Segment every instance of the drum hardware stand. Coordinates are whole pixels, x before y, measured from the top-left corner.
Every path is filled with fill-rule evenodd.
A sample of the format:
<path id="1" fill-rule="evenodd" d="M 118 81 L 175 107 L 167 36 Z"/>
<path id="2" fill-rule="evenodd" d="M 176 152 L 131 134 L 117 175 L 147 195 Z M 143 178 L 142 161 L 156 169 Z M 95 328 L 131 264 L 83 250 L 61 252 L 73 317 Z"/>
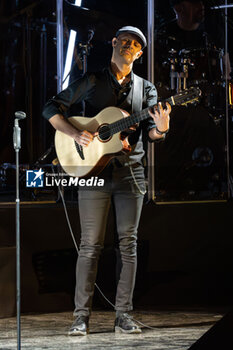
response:
<path id="1" fill-rule="evenodd" d="M 228 5 L 228 0 L 225 0 L 225 4 L 220 7 L 219 5 L 218 8 L 224 8 L 225 22 L 225 45 L 224 49 L 225 57 L 225 105 L 226 114 L 225 112 L 226 118 L 226 155 L 227 187 L 227 191 L 228 199 L 233 198 L 233 186 L 232 177 L 230 169 L 230 143 L 229 136 L 230 132 L 229 127 L 229 98 L 227 70 L 227 64 L 228 42 L 228 7 L 232 7 L 232 3 Z"/>
<path id="2" fill-rule="evenodd" d="M 215 10 L 224 9 L 233 8 L 233 4 L 226 4 L 224 5 L 219 5 L 211 7 L 210 9 L 217 9 Z"/>
<path id="3" fill-rule="evenodd" d="M 19 112 L 15 112 L 15 119 L 13 131 L 13 143 L 16 155 L 16 293 L 17 315 L 17 349 L 20 350 L 21 348 L 21 321 L 20 317 L 21 311 L 21 293 L 20 288 L 21 290 L 20 283 L 20 209 L 19 186 L 19 151 L 21 147 L 21 130 L 18 121 L 26 118 L 26 114 L 21 111 L 17 111 Z"/>
<path id="4" fill-rule="evenodd" d="M 185 60 L 181 63 L 183 68 L 183 72 L 178 73 L 177 86 L 177 92 L 181 92 L 181 91 L 186 89 L 187 87 L 188 70 L 188 66 L 186 62 L 185 63 L 186 59 L 183 59 Z"/>
<path id="5" fill-rule="evenodd" d="M 229 194 L 231 195 L 231 199 L 233 196 L 233 179 L 230 173 L 229 175 L 229 189 L 230 193 Z"/>
<path id="6" fill-rule="evenodd" d="M 171 90 L 176 90 L 177 94 L 183 90 L 187 89 L 187 87 L 188 71 L 189 65 L 193 65 L 187 55 L 190 52 L 186 50 L 181 50 L 179 53 L 180 58 L 177 58 L 177 52 L 173 49 L 172 48 L 169 52 L 171 56 L 169 59 L 170 61 L 170 82 Z"/>
<path id="7" fill-rule="evenodd" d="M 220 62 L 220 69 L 222 73 L 222 79 L 224 75 L 223 72 L 224 72 L 223 65 L 223 61 L 224 51 L 222 48 L 219 54 Z"/>
<path id="8" fill-rule="evenodd" d="M 176 85 L 175 83 L 177 78 L 177 74 L 176 70 L 177 60 L 175 56 L 176 52 L 174 49 L 171 49 L 169 52 L 169 54 L 172 56 L 169 58 L 170 62 L 170 84 L 171 90 L 175 90 L 176 89 Z"/>

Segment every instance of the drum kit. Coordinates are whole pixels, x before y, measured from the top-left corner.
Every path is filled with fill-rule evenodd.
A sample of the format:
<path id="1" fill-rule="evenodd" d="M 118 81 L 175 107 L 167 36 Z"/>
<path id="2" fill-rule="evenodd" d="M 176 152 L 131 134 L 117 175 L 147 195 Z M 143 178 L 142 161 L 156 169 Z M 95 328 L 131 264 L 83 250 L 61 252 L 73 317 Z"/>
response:
<path id="1" fill-rule="evenodd" d="M 159 74 L 155 78 L 159 98 L 163 98 L 194 86 L 198 87 L 202 92 L 199 105 L 195 107 L 189 107 L 185 110 L 182 106 L 172 111 L 170 132 L 165 142 L 156 146 L 157 188 L 157 200 L 172 196 L 176 199 L 188 199 L 192 198 L 197 199 L 202 196 L 209 198 L 222 197 L 224 190 L 224 171 L 226 119 L 226 80 L 224 74 L 224 54 L 223 50 L 207 42 L 204 47 L 181 48 L 180 42 L 173 38 L 163 36 L 160 42 L 161 46 L 156 46 L 159 61 L 155 65 L 155 73 Z M 228 96 L 229 106 L 228 111 L 232 110 L 233 94 L 232 85 L 228 80 Z"/>
<path id="2" fill-rule="evenodd" d="M 224 54 L 223 49 L 219 49 L 212 45 L 201 48 L 183 48 L 180 50 L 175 49 L 172 47 L 167 47 L 166 54 L 162 62 L 162 66 L 156 68 L 161 69 L 158 76 L 163 78 L 155 83 L 159 93 L 159 94 L 166 90 L 170 93 L 174 91 L 179 92 L 192 86 L 199 87 L 202 92 L 201 104 L 208 109 L 210 113 L 215 119 L 219 116 L 224 116 L 225 110 L 225 89 L 226 84 L 223 67 Z M 232 105 L 232 86 L 229 81 L 229 104 Z"/>

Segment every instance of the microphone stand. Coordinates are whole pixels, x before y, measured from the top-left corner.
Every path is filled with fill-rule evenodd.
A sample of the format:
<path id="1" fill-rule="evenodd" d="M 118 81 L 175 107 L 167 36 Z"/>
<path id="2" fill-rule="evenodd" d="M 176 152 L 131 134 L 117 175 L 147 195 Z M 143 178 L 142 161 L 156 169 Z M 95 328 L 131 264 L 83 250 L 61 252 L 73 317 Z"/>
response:
<path id="1" fill-rule="evenodd" d="M 233 187 L 231 174 L 230 169 L 230 147 L 229 132 L 230 134 L 229 127 L 229 106 L 228 85 L 229 87 L 228 78 L 228 65 L 227 61 L 228 49 L 228 8 L 232 6 L 227 4 L 228 0 L 225 0 L 225 51 L 225 55 L 224 60 L 225 58 L 225 92 L 226 100 L 225 98 L 226 119 L 226 153 L 227 181 L 227 189 L 228 199 L 232 198 L 233 196 Z"/>
<path id="2" fill-rule="evenodd" d="M 79 47 L 81 52 L 80 53 L 79 55 L 82 61 L 83 75 L 87 72 L 87 58 L 90 53 L 90 49 L 92 48 L 91 40 L 93 39 L 94 33 L 95 33 L 93 29 L 89 29 L 88 32 L 88 38 L 86 43 L 79 43 Z M 85 116 L 85 104 L 83 101 L 83 116 Z"/>
<path id="3" fill-rule="evenodd" d="M 210 9 L 216 9 L 216 10 L 220 9 L 224 9 L 233 8 L 233 4 L 227 4 L 229 5 L 226 4 L 224 5 L 219 5 L 211 7 Z"/>
<path id="4" fill-rule="evenodd" d="M 88 36 L 87 43 L 79 43 L 80 53 L 79 55 L 82 61 L 82 65 L 83 75 L 87 72 L 87 58 L 90 53 L 90 49 L 92 48 L 91 40 L 93 39 L 94 33 L 95 33 L 93 29 L 89 29 L 88 32 Z M 82 146 L 77 143 L 75 143 L 78 151 L 80 154 L 82 158 L 83 156 L 83 146 Z M 85 116 L 86 112 L 86 110 L 85 101 L 82 102 L 83 112 L 83 116 Z"/>
<path id="5" fill-rule="evenodd" d="M 19 151 L 21 147 L 21 129 L 18 124 L 19 119 L 24 119 L 27 115 L 23 112 L 16 112 L 15 115 L 16 117 L 13 130 L 13 141 L 16 157 L 16 293 L 17 315 L 17 349 L 20 350 L 21 348 L 21 318 L 20 320 L 21 309 L 20 276 L 20 209 L 19 186 Z"/>

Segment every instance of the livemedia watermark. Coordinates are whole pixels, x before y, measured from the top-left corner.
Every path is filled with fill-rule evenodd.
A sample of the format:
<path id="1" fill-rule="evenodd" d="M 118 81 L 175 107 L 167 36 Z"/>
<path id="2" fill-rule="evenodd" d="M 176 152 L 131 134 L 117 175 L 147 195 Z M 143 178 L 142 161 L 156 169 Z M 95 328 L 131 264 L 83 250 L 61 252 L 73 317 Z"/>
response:
<path id="1" fill-rule="evenodd" d="M 27 170 L 26 175 L 26 187 L 36 188 L 60 186 L 67 187 L 75 186 L 76 187 L 104 187 L 104 179 L 100 178 L 96 176 L 92 176 L 88 178 L 84 178 L 74 177 L 70 176 L 65 173 L 46 173 L 41 169 L 37 170 Z"/>

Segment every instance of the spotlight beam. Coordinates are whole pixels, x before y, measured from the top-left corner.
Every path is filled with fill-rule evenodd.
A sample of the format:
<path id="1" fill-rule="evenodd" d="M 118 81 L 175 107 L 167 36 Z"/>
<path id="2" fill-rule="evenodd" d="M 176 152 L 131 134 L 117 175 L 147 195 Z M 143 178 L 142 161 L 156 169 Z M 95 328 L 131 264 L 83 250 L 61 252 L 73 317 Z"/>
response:
<path id="1" fill-rule="evenodd" d="M 70 33 L 68 43 L 67 53 L 66 56 L 64 72 L 63 74 L 62 89 L 65 89 L 69 85 L 70 73 L 74 51 L 75 44 L 77 32 L 73 30 L 71 30 Z M 75 0 L 75 6 L 81 6 L 82 0 Z"/>

